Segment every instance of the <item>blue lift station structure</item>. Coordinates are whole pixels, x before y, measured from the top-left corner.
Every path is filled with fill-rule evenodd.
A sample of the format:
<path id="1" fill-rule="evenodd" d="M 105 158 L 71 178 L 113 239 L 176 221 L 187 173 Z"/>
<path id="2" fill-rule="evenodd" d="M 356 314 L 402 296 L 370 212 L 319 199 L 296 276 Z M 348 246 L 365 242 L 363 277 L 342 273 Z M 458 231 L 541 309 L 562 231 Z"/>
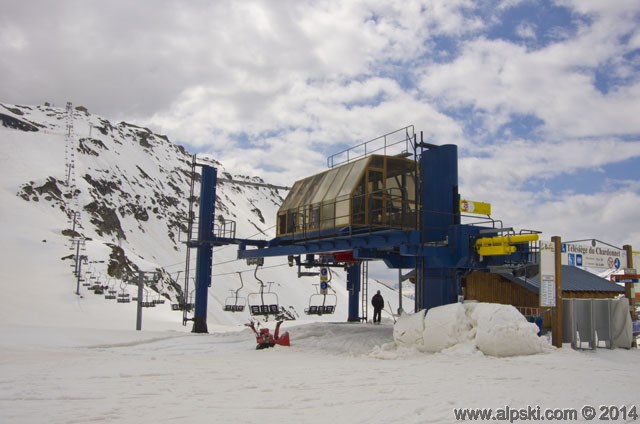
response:
<path id="1" fill-rule="evenodd" d="M 307 267 L 341 266 L 347 269 L 348 321 L 360 321 L 359 300 L 361 289 L 361 268 L 363 261 L 381 260 L 391 269 L 415 270 L 411 278 L 415 285 L 415 311 L 457 302 L 461 294 L 465 276 L 472 271 L 510 270 L 515 273 L 531 274 L 535 261 L 537 233 L 530 231 L 515 232 L 487 216 L 463 224 L 458 187 L 458 154 L 456 145 L 434 145 L 418 141 L 412 125 L 353 147 L 329 158 L 327 171 L 296 182 L 278 211 L 275 238 L 270 241 L 235 238 L 235 223 L 228 221 L 216 223 L 214 219 L 217 172 L 214 167 L 202 165 L 198 234 L 187 242 L 188 247 L 197 249 L 195 288 L 194 333 L 207 332 L 206 318 L 208 290 L 211 284 L 213 246 L 238 245 L 238 258 L 253 260 L 267 257 L 286 256 Z"/>

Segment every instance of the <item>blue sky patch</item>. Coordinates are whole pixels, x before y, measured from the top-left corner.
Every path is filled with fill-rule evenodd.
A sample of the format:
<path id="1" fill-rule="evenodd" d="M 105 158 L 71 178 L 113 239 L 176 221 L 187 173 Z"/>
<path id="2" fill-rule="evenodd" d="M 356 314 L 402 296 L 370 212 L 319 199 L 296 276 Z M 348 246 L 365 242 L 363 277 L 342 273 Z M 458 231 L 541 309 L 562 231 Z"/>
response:
<path id="1" fill-rule="evenodd" d="M 628 186 L 629 181 L 640 181 L 640 157 L 636 157 L 623 160 L 597 168 L 588 168 L 580 169 L 570 173 L 563 173 L 554 177 L 549 179 L 535 178 L 530 179 L 523 184 L 522 188 L 527 191 L 537 192 L 547 188 L 559 196 L 563 193 L 580 194 L 591 194 L 600 192 L 615 191 L 622 189 Z"/>
<path id="2" fill-rule="evenodd" d="M 527 1 L 505 10 L 501 15 L 498 23 L 491 28 L 487 35 L 491 39 L 498 39 L 526 45 L 530 48 L 542 48 L 563 39 L 571 37 L 575 34 L 580 23 L 588 22 L 588 18 L 574 15 L 566 8 L 555 5 L 546 1 Z"/>

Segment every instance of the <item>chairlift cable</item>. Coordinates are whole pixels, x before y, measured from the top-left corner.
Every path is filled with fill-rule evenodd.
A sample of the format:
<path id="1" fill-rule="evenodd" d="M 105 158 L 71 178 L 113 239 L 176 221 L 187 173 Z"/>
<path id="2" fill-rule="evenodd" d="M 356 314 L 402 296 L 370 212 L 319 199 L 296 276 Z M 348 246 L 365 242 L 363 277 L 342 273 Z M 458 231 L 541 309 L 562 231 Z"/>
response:
<path id="1" fill-rule="evenodd" d="M 273 226 L 272 226 L 252 235 L 247 238 L 248 240 L 251 239 L 256 236 L 276 227 L 274 224 Z M 163 268 L 168 268 L 180 265 L 184 266 L 184 261 L 181 262 L 168 265 L 161 265 L 158 267 Z M 241 259 L 234 259 L 229 261 L 218 263 L 213 264 L 213 266 L 227 263 L 239 260 Z M 220 249 L 215 250 L 215 252 L 219 252 L 225 249 L 226 248 L 233 246 L 231 245 L 227 245 L 219 248 Z M 195 263 L 195 258 L 194 261 Z"/>
<path id="2" fill-rule="evenodd" d="M 243 273 L 252 272 L 252 270 L 245 270 L 243 271 L 236 271 L 223 273 L 217 274 L 213 274 L 211 275 L 212 277 L 225 276 L 234 274 L 239 273 Z M 288 262 L 283 264 L 268 266 L 263 266 L 262 269 L 267 269 L 285 266 L 288 266 Z"/>

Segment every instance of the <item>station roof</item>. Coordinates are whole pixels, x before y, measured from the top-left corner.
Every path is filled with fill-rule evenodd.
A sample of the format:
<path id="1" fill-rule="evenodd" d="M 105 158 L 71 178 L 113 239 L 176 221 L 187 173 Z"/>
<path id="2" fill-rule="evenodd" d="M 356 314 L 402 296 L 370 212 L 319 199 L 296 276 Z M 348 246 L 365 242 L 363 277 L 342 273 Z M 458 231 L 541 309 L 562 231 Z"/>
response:
<path id="1" fill-rule="evenodd" d="M 287 210 L 297 208 L 306 205 L 332 201 L 341 197 L 350 195 L 360 180 L 360 178 L 367 164 L 375 154 L 320 173 L 295 182 L 288 195 L 282 204 L 279 210 Z"/>
<path id="2" fill-rule="evenodd" d="M 626 291 L 624 288 L 617 284 L 577 267 L 568 265 L 562 265 L 562 287 L 563 291 L 572 292 L 581 291 L 604 292 L 618 292 L 622 294 Z M 516 277 L 511 274 L 499 274 L 505 278 L 535 293 L 539 293 L 540 287 L 540 274 L 532 278 Z"/>

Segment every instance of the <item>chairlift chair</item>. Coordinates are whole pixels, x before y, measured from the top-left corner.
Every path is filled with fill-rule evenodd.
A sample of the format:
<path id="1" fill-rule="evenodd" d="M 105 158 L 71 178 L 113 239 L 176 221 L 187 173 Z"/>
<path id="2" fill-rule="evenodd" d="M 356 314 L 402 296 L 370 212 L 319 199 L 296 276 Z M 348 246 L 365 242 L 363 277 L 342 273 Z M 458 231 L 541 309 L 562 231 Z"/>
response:
<path id="1" fill-rule="evenodd" d="M 154 302 L 153 301 L 149 301 L 149 293 L 147 289 L 145 287 L 144 290 L 144 301 L 138 300 L 141 301 L 141 307 L 146 308 L 154 307 L 156 306 Z"/>
<path id="2" fill-rule="evenodd" d="M 314 294 L 310 296 L 309 302 L 309 306 L 304 310 L 305 314 L 310 315 L 316 315 L 333 314 L 335 311 L 337 303 L 337 296 L 334 294 Z"/>
<path id="3" fill-rule="evenodd" d="M 120 303 L 130 303 L 131 299 L 130 300 L 130 295 L 125 291 L 126 285 L 126 284 L 123 280 L 120 285 L 121 291 L 117 296 L 117 302 Z"/>
<path id="4" fill-rule="evenodd" d="M 153 303 L 156 305 L 165 303 L 165 299 L 162 297 L 162 293 L 164 288 L 164 282 L 161 278 L 160 281 L 160 286 L 158 289 L 158 294 L 157 298 L 153 300 Z"/>
<path id="5" fill-rule="evenodd" d="M 186 303 L 184 299 L 177 299 L 180 301 L 177 303 L 172 303 L 171 306 L 172 310 L 177 311 L 190 311 L 194 309 L 195 305 L 193 302 L 193 291 L 194 293 L 193 289 L 189 295 L 189 301 L 187 302 Z"/>
<path id="6" fill-rule="evenodd" d="M 229 312 L 243 312 L 245 308 L 246 302 L 245 298 L 239 296 L 239 292 L 243 287 L 243 282 L 241 272 L 238 272 L 241 283 L 240 287 L 236 290 L 230 290 L 234 294 L 226 298 L 224 306 L 224 311 Z"/>
<path id="7" fill-rule="evenodd" d="M 277 294 L 269 291 L 265 292 L 265 283 L 257 277 L 257 271 L 260 265 L 257 265 L 254 274 L 254 276 L 260 285 L 260 290 L 256 293 L 250 293 L 247 297 L 247 303 L 249 306 L 250 314 L 253 316 L 261 316 L 278 315 L 281 313 Z"/>
<path id="8" fill-rule="evenodd" d="M 258 316 L 276 315 L 280 313 L 278 298 L 277 294 L 273 292 L 264 292 L 264 286 L 261 285 L 260 292 L 254 293 L 250 293 L 247 298 L 251 315 Z"/>
<path id="9" fill-rule="evenodd" d="M 328 278 L 322 279 L 320 285 L 320 291 L 318 291 L 318 287 L 316 284 L 316 293 L 311 295 L 309 299 L 309 306 L 303 311 L 308 315 L 316 315 L 333 314 L 335 311 L 337 303 L 337 297 L 335 293 L 326 293 L 330 288 L 329 284 L 332 279 L 332 276 L 330 268 L 324 268 L 328 273 Z"/>
<path id="10" fill-rule="evenodd" d="M 107 283 L 104 285 L 109 288 L 108 289 L 104 297 L 108 300 L 116 300 L 117 296 L 116 297 L 117 292 L 118 291 L 114 288 L 115 280 L 113 284 L 109 285 L 108 282 L 110 280 L 107 280 Z"/>

